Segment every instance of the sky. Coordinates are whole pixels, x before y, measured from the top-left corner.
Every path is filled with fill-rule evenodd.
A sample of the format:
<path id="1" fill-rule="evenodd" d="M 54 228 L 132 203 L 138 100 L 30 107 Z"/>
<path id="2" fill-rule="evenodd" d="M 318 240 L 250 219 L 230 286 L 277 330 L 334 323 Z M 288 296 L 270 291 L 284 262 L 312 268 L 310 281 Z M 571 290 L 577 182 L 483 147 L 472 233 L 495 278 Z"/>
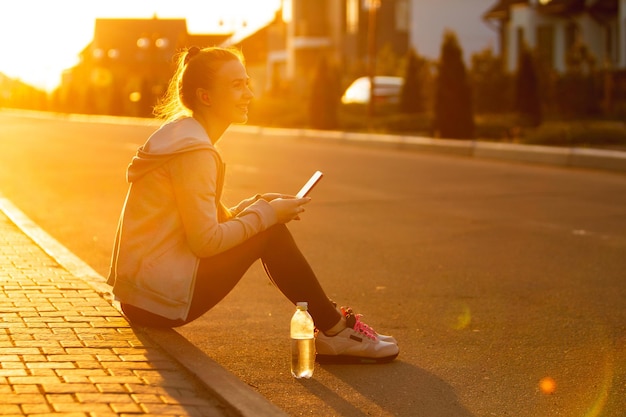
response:
<path id="1" fill-rule="evenodd" d="M 51 91 L 59 84 L 62 71 L 77 64 L 79 52 L 89 44 L 92 38 L 96 18 L 150 18 L 156 15 L 161 18 L 186 18 L 188 30 L 192 34 L 230 32 L 242 27 L 244 20 L 248 28 L 260 25 L 272 19 L 280 4 L 280 0 L 0 0 L 0 72 L 12 78 L 17 78 L 29 84 Z"/>
<path id="2" fill-rule="evenodd" d="M 495 4 L 498 0 L 413 0 L 411 12 L 412 18 L 415 23 L 411 33 L 411 42 L 419 54 L 432 59 L 438 58 L 440 54 L 441 42 L 446 29 L 452 29 L 456 34 L 465 57 L 466 65 L 470 64 L 471 55 L 490 47 L 496 52 L 497 44 L 497 31 L 491 27 L 482 19 L 482 15 Z"/>

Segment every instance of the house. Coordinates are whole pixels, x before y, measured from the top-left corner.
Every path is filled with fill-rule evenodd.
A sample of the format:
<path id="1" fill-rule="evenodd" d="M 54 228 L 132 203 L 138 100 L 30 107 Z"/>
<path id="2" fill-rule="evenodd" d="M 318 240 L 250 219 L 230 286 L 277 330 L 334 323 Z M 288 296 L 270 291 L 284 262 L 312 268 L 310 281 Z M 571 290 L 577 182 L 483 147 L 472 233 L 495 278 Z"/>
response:
<path id="1" fill-rule="evenodd" d="M 250 35 L 237 35 L 226 41 L 223 45 L 235 45 L 241 48 L 246 56 L 248 69 L 263 87 L 262 91 L 270 91 L 288 89 L 293 93 L 307 95 L 311 80 L 319 62 L 322 57 L 334 64 L 349 81 L 366 73 L 371 57 L 383 49 L 400 57 L 407 53 L 409 42 L 409 0 L 284 0 L 282 7 L 276 14 L 276 18 L 265 27 Z M 375 17 L 375 27 L 370 26 L 370 15 Z M 250 52 L 259 51 L 264 52 L 250 57 Z"/>
<path id="2" fill-rule="evenodd" d="M 268 22 L 264 25 L 255 27 L 246 27 L 245 30 L 236 32 L 229 36 L 221 42 L 221 46 L 225 47 L 234 46 L 241 50 L 245 58 L 247 71 L 251 79 L 251 84 L 256 96 L 259 96 L 272 89 L 271 82 L 268 78 L 268 66 L 267 64 L 269 51 L 273 48 L 279 50 L 284 48 L 284 24 L 280 12 L 277 12 L 273 21 Z M 273 45 L 271 40 L 278 40 L 280 45 Z M 274 33 L 278 31 L 277 35 Z"/>
<path id="3" fill-rule="evenodd" d="M 507 70 L 515 71 L 519 54 L 524 45 L 534 50 L 537 58 L 540 63 L 562 74 L 573 65 L 586 65 L 590 69 L 626 70 L 626 0 L 498 0 L 484 13 L 483 18 L 496 27 L 499 33 L 499 49 Z"/>
<path id="4" fill-rule="evenodd" d="M 445 29 L 450 29 L 458 34 L 468 64 L 472 54 L 494 46 L 497 37 L 495 30 L 482 20 L 482 13 L 493 0 L 379 0 L 284 0 L 274 20 L 261 28 L 250 28 L 247 32 L 239 32 L 226 41 L 224 45 L 236 45 L 241 48 L 246 56 L 248 69 L 256 83 L 258 93 L 275 90 L 281 90 L 287 85 L 296 90 L 305 91 L 320 56 L 324 56 L 340 68 L 346 84 L 367 73 L 370 55 L 375 55 L 378 62 L 391 55 L 401 58 L 412 47 L 421 55 L 433 60 L 438 59 Z M 370 15 L 376 20 L 371 32 L 375 33 L 374 43 L 370 42 Z M 396 66 L 396 73 L 390 74 L 381 69 L 386 75 L 399 75 L 402 70 Z M 262 51 L 265 55 L 256 52 Z"/>
<path id="5" fill-rule="evenodd" d="M 151 19 L 96 19 L 93 39 L 80 54 L 80 64 L 64 73 L 61 89 L 61 101 L 66 111 L 74 111 L 104 114 L 118 114 L 138 116 L 150 115 L 152 107 L 164 92 L 174 71 L 174 57 L 177 52 L 190 45 L 211 46 L 222 42 L 230 35 L 188 35 L 185 19 L 160 19 L 155 16 Z"/>

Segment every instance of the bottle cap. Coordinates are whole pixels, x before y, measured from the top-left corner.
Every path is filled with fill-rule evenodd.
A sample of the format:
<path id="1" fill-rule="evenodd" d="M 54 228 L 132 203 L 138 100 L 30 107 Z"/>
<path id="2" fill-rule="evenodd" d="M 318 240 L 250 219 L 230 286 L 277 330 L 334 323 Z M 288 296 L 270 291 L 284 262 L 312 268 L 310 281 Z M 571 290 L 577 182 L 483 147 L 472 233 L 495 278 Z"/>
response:
<path id="1" fill-rule="evenodd" d="M 308 307 L 308 302 L 297 302 L 297 307 L 309 308 Z"/>

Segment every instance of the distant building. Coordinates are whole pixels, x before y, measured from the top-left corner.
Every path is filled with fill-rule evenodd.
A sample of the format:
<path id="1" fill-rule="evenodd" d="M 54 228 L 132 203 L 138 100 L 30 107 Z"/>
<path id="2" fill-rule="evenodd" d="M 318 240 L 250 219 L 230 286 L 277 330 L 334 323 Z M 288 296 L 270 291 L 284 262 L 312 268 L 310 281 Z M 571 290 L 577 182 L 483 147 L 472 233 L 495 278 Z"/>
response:
<path id="1" fill-rule="evenodd" d="M 268 79 L 268 56 L 269 52 L 272 48 L 279 49 L 285 44 L 282 40 L 282 34 L 284 27 L 280 12 L 277 12 L 274 20 L 261 27 L 252 27 L 231 35 L 222 40 L 221 46 L 235 46 L 242 51 L 246 62 L 246 68 L 251 80 L 252 86 L 256 96 L 260 96 L 265 92 L 271 90 L 271 83 Z M 279 45 L 273 45 L 271 40 L 278 40 Z"/>
<path id="2" fill-rule="evenodd" d="M 60 93 L 61 106 L 66 110 L 91 113 L 142 116 L 148 116 L 157 100 L 164 92 L 173 73 L 173 58 L 177 52 L 188 46 L 212 46 L 222 42 L 230 35 L 189 35 L 185 19 L 160 19 L 155 17 L 151 19 L 96 19 L 93 41 L 80 53 L 80 63 L 66 72 L 63 77 Z"/>
<path id="3" fill-rule="evenodd" d="M 539 61 L 550 68 L 562 73 L 577 59 L 599 68 L 626 69 L 626 0 L 498 0 L 484 14 L 484 19 L 497 26 L 499 33 L 500 52 L 509 71 L 514 71 L 517 66 L 517 61 L 521 48 L 525 45 L 534 50 Z"/>
<path id="4" fill-rule="evenodd" d="M 306 95 L 318 61 L 323 57 L 341 69 L 344 76 L 352 79 L 365 74 L 371 50 L 369 40 L 369 28 L 370 5 L 375 8 L 376 24 L 374 43 L 375 50 L 380 51 L 383 47 L 401 58 L 407 52 L 409 43 L 409 0 L 284 0 L 283 9 L 278 12 L 273 22 L 249 36 L 242 34 L 236 35 L 226 41 L 224 45 L 236 45 L 242 48 L 248 62 L 249 69 L 260 81 L 264 91 L 281 90 L 287 88 L 294 92 Z M 263 54 L 256 53 L 263 50 Z M 252 51 L 254 57 L 250 57 Z"/>
<path id="5" fill-rule="evenodd" d="M 366 75 L 370 52 L 369 33 L 370 4 L 375 7 L 375 50 L 377 54 L 392 54 L 401 58 L 412 47 L 421 55 L 433 60 L 438 59 L 445 29 L 450 29 L 458 35 L 468 64 L 471 54 L 490 47 L 496 48 L 497 31 L 482 19 L 483 12 L 494 0 L 305 0 L 285 0 L 274 21 L 262 28 L 251 28 L 252 32 L 235 34 L 226 44 L 241 46 L 246 55 L 250 71 L 265 91 L 281 88 L 282 83 L 304 91 L 318 58 L 323 55 L 340 67 L 346 84 L 359 76 Z M 262 57 L 256 51 L 262 51 L 266 55 Z M 256 58 L 248 58 L 252 52 Z"/>

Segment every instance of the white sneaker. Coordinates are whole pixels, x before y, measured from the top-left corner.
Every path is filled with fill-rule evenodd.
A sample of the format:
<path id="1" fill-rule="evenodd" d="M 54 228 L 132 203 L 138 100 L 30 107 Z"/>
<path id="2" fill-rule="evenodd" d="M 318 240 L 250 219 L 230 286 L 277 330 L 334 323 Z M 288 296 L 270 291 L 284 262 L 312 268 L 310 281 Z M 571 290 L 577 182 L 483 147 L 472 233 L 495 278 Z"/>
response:
<path id="1" fill-rule="evenodd" d="M 319 363 L 384 363 L 389 362 L 396 358 L 399 353 L 399 349 L 397 344 L 384 341 L 379 339 L 377 334 L 367 325 L 359 320 L 358 316 L 352 315 L 348 322 L 348 326 L 337 334 L 333 336 L 329 336 L 320 331 L 316 334 L 316 358 Z"/>
<path id="2" fill-rule="evenodd" d="M 396 344 L 397 346 L 397 341 L 393 336 L 376 333 L 377 337 L 380 341 L 388 342 L 389 343 Z"/>
<path id="3" fill-rule="evenodd" d="M 339 310 L 344 317 L 349 321 L 349 316 L 355 316 L 356 320 L 360 322 L 361 314 L 355 314 L 351 307 L 345 307 L 341 306 Z M 390 343 L 398 344 L 397 340 L 393 336 L 380 334 L 370 327 L 361 322 L 364 325 L 370 328 L 370 329 L 376 336 L 379 340 Z"/>

